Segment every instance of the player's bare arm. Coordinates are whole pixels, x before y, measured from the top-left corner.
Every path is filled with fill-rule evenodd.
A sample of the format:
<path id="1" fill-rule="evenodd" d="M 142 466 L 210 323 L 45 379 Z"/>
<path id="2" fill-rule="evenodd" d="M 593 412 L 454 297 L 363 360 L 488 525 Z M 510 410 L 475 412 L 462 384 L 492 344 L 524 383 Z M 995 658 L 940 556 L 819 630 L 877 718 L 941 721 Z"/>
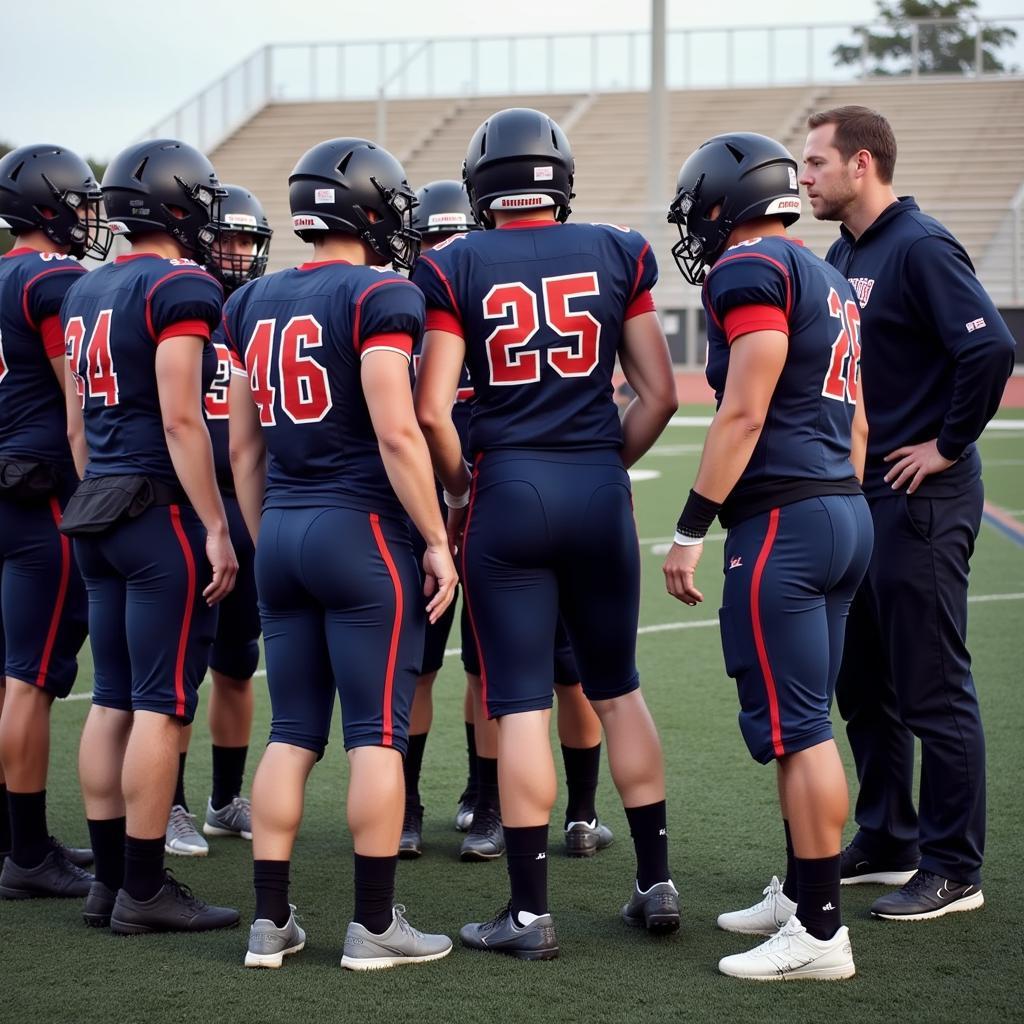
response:
<path id="1" fill-rule="evenodd" d="M 423 565 L 426 576 L 424 594 L 433 596 L 427 606 L 429 620 L 434 623 L 453 600 L 457 576 L 448 546 L 446 530 L 439 511 L 428 449 L 416 420 L 408 377 L 408 363 L 404 356 L 391 350 L 372 349 L 366 352 L 361 364 L 361 383 L 386 472 L 396 495 L 427 544 Z"/>
<path id="2" fill-rule="evenodd" d="M 622 460 L 627 468 L 635 464 L 658 438 L 678 408 L 675 380 L 668 345 L 657 313 L 652 311 L 632 317 L 625 322 L 619 356 L 621 366 L 628 382 L 637 394 L 626 409 L 622 422 L 623 432 Z"/>
<path id="3" fill-rule="evenodd" d="M 747 466 L 760 437 L 770 402 L 785 362 L 788 349 L 788 336 L 781 331 L 765 330 L 738 336 L 730 348 L 729 373 L 721 405 L 709 428 L 693 490 L 709 502 L 720 504 L 728 497 Z M 673 543 L 663 567 L 668 593 L 687 604 L 695 605 L 704 599 L 694 583 L 695 572 L 703 548 L 702 544 L 682 545 Z"/>
<path id="4" fill-rule="evenodd" d="M 203 340 L 197 336 L 179 336 L 165 339 L 157 348 L 155 366 L 160 405 L 168 451 L 179 480 L 207 532 L 207 553 L 213 572 L 212 581 L 203 592 L 207 602 L 212 605 L 223 599 L 233 588 L 238 565 L 230 540 L 223 502 L 216 481 L 210 437 L 203 418 L 201 403 L 195 399 L 201 391 L 201 369 Z"/>
<path id="5" fill-rule="evenodd" d="M 70 365 L 65 362 L 63 388 L 67 413 L 67 435 L 78 478 L 84 477 L 88 456 L 81 402 L 72 373 Z"/>
<path id="6" fill-rule="evenodd" d="M 233 373 L 229 388 L 229 454 L 237 499 L 249 533 L 255 543 L 259 532 L 266 481 L 266 446 L 263 432 L 260 425 L 258 409 L 253 401 L 248 377 Z"/>

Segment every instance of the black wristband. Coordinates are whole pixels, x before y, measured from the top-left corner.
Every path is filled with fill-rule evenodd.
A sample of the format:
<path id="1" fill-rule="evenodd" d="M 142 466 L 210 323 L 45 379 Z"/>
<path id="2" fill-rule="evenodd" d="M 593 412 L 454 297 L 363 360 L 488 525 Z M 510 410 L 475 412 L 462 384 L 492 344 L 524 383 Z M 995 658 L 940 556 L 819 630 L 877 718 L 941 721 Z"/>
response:
<path id="1" fill-rule="evenodd" d="M 691 489 L 676 526 L 676 532 L 686 537 L 702 538 L 706 535 L 722 505 L 708 499 Z"/>

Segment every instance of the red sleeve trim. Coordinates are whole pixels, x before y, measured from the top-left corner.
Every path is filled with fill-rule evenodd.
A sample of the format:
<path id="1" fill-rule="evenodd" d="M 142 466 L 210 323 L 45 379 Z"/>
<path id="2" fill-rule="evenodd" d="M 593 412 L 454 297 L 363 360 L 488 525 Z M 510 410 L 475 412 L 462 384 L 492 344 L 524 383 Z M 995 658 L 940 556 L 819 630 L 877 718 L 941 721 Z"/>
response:
<path id="1" fill-rule="evenodd" d="M 361 327 L 362 306 L 363 302 L 369 294 L 378 288 L 393 285 L 413 285 L 408 279 L 394 278 L 388 278 L 369 285 L 356 299 L 353 323 L 353 343 L 357 353 L 362 351 L 364 347 L 360 337 Z"/>
<path id="2" fill-rule="evenodd" d="M 56 273 L 66 273 L 70 271 L 74 273 L 83 273 L 87 272 L 80 265 L 74 264 L 68 265 L 63 264 L 45 269 L 34 276 L 24 285 L 22 297 L 22 312 L 27 323 L 34 331 L 39 329 L 32 318 L 29 306 L 29 296 L 30 290 L 37 280 L 45 276 Z"/>
<path id="3" fill-rule="evenodd" d="M 465 336 L 460 318 L 448 311 L 434 308 L 429 308 L 426 313 L 425 330 L 429 331 L 434 330 L 453 334 L 461 338 Z"/>
<path id="4" fill-rule="evenodd" d="M 631 302 L 638 298 L 637 291 L 640 285 L 645 256 L 650 249 L 650 243 L 646 241 L 637 259 L 637 269 L 631 293 Z"/>
<path id="5" fill-rule="evenodd" d="M 376 334 L 365 340 L 360 347 L 361 356 L 374 349 L 385 349 L 398 352 L 411 360 L 413 345 L 413 340 L 410 334 L 402 332 Z"/>
<path id="6" fill-rule="evenodd" d="M 59 316 L 53 315 L 44 319 L 40 324 L 39 331 L 47 358 L 53 359 L 64 355 L 65 351 L 64 331 Z"/>
<path id="7" fill-rule="evenodd" d="M 157 346 L 167 338 L 182 336 L 197 336 L 205 340 L 209 340 L 211 335 L 209 326 L 205 321 L 196 319 L 180 321 L 165 328 L 156 339 Z"/>
<path id="8" fill-rule="evenodd" d="M 176 269 L 155 282 L 147 294 L 145 300 L 145 313 L 147 328 L 155 343 L 159 343 L 160 338 L 158 338 L 152 319 L 152 310 L 151 306 L 153 295 L 162 284 L 175 277 L 185 274 L 190 274 L 213 281 L 220 287 L 219 282 L 205 271 L 198 267 Z M 205 337 L 209 337 L 209 327 Z M 165 335 L 166 332 L 161 332 L 161 337 Z"/>
<path id="9" fill-rule="evenodd" d="M 776 267 L 781 273 L 785 281 L 786 291 L 786 299 L 785 314 L 787 319 L 791 312 L 792 304 L 792 291 L 790 275 L 787 269 L 782 263 L 766 254 L 757 252 L 739 253 L 719 259 L 708 272 L 708 277 L 705 278 L 705 286 L 710 275 L 722 265 L 741 259 L 751 259 L 755 258 L 764 260 Z"/>
<path id="10" fill-rule="evenodd" d="M 731 345 L 736 338 L 749 333 L 763 330 L 780 331 L 788 336 L 790 329 L 786 314 L 777 307 L 766 305 L 749 305 L 728 310 L 724 318 L 724 326 L 727 342 Z"/>
<path id="11" fill-rule="evenodd" d="M 245 371 L 245 367 L 241 359 L 234 349 L 228 348 L 229 356 L 229 361 L 232 369 L 244 372 Z"/>
<path id="12" fill-rule="evenodd" d="M 420 259 L 432 269 L 443 284 L 448 294 L 452 306 L 452 310 L 455 316 L 461 319 L 461 311 L 452 287 L 448 279 L 435 261 L 426 256 L 421 254 Z"/>
<path id="13" fill-rule="evenodd" d="M 647 289 L 638 295 L 631 301 L 626 310 L 624 319 L 627 320 L 639 315 L 650 312 L 655 312 L 656 308 L 652 293 Z"/>

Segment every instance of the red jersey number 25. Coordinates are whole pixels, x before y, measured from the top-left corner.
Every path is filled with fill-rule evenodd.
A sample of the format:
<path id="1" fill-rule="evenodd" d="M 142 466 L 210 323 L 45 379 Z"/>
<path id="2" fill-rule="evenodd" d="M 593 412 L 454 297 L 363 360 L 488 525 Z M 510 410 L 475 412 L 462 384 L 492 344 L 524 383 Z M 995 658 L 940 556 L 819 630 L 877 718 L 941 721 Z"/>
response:
<path id="1" fill-rule="evenodd" d="M 830 288 L 828 299 L 829 316 L 840 321 L 840 330 L 832 346 L 830 365 L 822 387 L 822 396 L 839 401 L 847 401 L 856 405 L 858 398 L 861 324 L 859 308 L 855 300 L 849 299 L 843 302 L 835 288 Z"/>

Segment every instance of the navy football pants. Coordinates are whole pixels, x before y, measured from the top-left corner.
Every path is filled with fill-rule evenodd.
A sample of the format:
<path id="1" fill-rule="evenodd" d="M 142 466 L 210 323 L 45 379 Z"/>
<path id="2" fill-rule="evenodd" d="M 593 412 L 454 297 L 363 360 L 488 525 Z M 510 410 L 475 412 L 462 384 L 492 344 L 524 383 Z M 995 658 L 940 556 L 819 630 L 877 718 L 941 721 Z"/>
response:
<path id="1" fill-rule="evenodd" d="M 751 755 L 761 763 L 820 744 L 833 737 L 829 712 L 842 657 L 847 616 L 870 557 L 872 535 L 870 515 L 863 496 L 832 495 L 801 500 L 749 518 L 729 529 L 725 545 L 723 605 L 719 613 L 726 672 L 736 680 L 741 708 L 738 722 Z"/>
<path id="2" fill-rule="evenodd" d="M 859 828 L 855 841 L 871 858 L 900 862 L 914 859 L 920 847 L 921 868 L 963 883 L 979 884 L 985 837 L 985 742 L 966 640 L 968 571 L 982 515 L 983 487 L 979 480 L 967 493 L 949 498 L 908 497 L 903 493 L 870 501 L 875 527 L 875 547 L 868 573 L 851 613 L 845 657 L 836 695 L 855 757 L 860 786 L 855 815 Z M 915 813 L 912 788 L 915 736 L 922 742 L 919 814 Z"/>

